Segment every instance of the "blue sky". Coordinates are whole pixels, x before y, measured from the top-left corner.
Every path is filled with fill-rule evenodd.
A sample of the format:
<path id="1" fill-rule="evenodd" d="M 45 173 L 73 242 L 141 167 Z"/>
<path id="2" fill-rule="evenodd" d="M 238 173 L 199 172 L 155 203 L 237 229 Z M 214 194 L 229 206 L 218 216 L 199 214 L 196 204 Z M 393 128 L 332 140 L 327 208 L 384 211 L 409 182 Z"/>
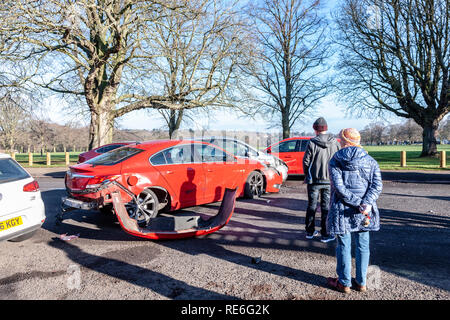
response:
<path id="1" fill-rule="evenodd" d="M 330 133 L 337 133 L 343 128 L 353 127 L 359 130 L 363 129 L 368 124 L 377 121 L 382 121 L 387 124 L 390 123 L 398 123 L 405 120 L 394 116 L 386 115 L 383 119 L 358 117 L 347 114 L 345 106 L 339 105 L 334 96 L 331 95 L 324 98 L 318 105 L 312 116 L 298 123 L 292 131 L 312 132 L 312 124 L 316 118 L 323 117 L 327 120 Z M 218 130 L 227 130 L 269 132 L 277 133 L 282 130 L 269 127 L 274 124 L 268 119 L 261 115 L 253 119 L 243 117 L 236 113 L 225 111 L 214 111 L 210 117 L 196 115 L 194 120 L 189 121 L 182 125 L 182 129 L 186 129 L 190 128 L 199 130 L 203 129 Z M 144 111 L 131 112 L 118 120 L 118 124 L 121 129 L 145 129 L 149 130 L 165 128 L 165 124 L 162 118 L 157 111 Z M 44 104 L 50 107 L 46 110 L 53 110 L 45 115 L 50 119 L 57 123 L 63 124 L 69 121 L 73 121 L 81 125 L 87 125 L 88 121 L 70 113 L 66 110 L 67 104 L 64 100 L 54 97 L 45 100 Z"/>
<path id="2" fill-rule="evenodd" d="M 369 123 L 382 120 L 385 124 L 401 122 L 405 120 L 394 116 L 386 115 L 383 119 L 369 118 L 360 118 L 355 115 L 347 114 L 345 106 L 339 104 L 335 96 L 331 94 L 323 99 L 319 103 L 310 117 L 298 122 L 292 130 L 295 131 L 312 131 L 312 124 L 317 117 L 324 117 L 328 123 L 329 131 L 333 133 L 337 133 L 343 128 L 353 127 L 359 130 L 363 129 Z M 195 119 L 182 124 L 182 129 L 190 128 L 195 129 L 226 130 L 270 132 L 281 132 L 281 122 L 277 128 L 273 128 L 273 123 L 265 116 L 259 116 L 254 119 L 244 118 L 235 112 L 225 111 L 215 111 L 210 113 L 213 117 L 202 116 L 202 112 L 196 112 Z M 157 111 L 138 111 L 127 114 L 116 121 L 121 129 L 145 129 L 149 130 L 165 128 L 165 123 Z M 75 121 L 80 124 L 88 124 L 87 119 L 81 119 L 67 112 L 63 107 L 67 105 L 66 101 L 53 97 L 46 100 L 45 104 L 49 105 L 52 112 L 47 114 L 50 119 L 58 123 L 63 124 L 69 121 Z M 335 8 L 338 1 L 324 1 L 322 10 L 330 19 L 330 14 Z"/>

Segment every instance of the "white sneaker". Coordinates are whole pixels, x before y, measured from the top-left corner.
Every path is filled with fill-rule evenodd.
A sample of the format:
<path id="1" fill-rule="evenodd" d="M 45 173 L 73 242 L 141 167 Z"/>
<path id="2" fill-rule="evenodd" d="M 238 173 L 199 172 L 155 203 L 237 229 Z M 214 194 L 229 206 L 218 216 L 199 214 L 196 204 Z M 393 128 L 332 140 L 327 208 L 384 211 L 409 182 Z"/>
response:
<path id="1" fill-rule="evenodd" d="M 315 237 L 319 236 L 321 234 L 317 231 L 313 231 L 315 232 L 312 234 L 307 233 L 306 235 L 306 239 L 309 239 L 310 240 L 314 238 Z"/>

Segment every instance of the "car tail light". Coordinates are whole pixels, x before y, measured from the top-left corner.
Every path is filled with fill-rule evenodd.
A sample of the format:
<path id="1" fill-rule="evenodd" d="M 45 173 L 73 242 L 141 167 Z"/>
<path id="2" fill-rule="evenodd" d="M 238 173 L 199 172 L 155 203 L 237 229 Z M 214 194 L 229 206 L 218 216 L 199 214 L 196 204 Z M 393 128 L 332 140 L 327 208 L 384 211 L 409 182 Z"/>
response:
<path id="1" fill-rule="evenodd" d="M 26 192 L 35 192 L 39 191 L 39 185 L 37 181 L 32 181 L 34 182 L 29 183 L 25 185 L 24 184 L 23 191 Z"/>
<path id="2" fill-rule="evenodd" d="M 118 175 L 109 175 L 107 176 L 96 176 L 89 179 L 86 186 L 87 189 L 96 188 L 98 188 L 104 181 L 109 180 L 111 181 L 116 179 L 120 176 Z"/>

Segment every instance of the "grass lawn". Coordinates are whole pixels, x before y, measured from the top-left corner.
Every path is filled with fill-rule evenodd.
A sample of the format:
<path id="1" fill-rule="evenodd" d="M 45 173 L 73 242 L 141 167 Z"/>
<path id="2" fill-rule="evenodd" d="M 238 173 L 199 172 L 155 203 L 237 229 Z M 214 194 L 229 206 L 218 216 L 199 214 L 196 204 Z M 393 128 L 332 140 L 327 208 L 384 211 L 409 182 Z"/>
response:
<path id="1" fill-rule="evenodd" d="M 57 152 L 55 153 L 51 153 L 51 167 L 58 167 L 65 166 L 65 152 Z M 50 167 L 46 165 L 46 154 L 41 155 L 40 153 L 33 153 L 33 167 Z M 29 167 L 28 162 L 28 153 L 17 153 L 15 157 L 20 164 L 25 167 Z M 82 152 L 69 152 L 69 157 L 70 165 L 76 164 L 78 160 L 78 155 Z"/>
<path id="2" fill-rule="evenodd" d="M 438 156 L 437 158 L 429 157 L 421 158 L 420 156 L 422 145 L 405 145 L 403 146 L 364 146 L 364 149 L 379 163 L 381 170 L 429 170 L 450 171 L 450 145 L 438 145 L 438 151 L 446 150 L 447 168 L 439 168 L 440 164 L 440 160 Z M 65 166 L 65 155 L 62 151 L 57 153 L 51 153 L 51 167 L 58 167 Z M 33 156 L 33 167 L 48 167 L 46 164 L 46 154 L 34 153 Z M 25 167 L 28 167 L 28 153 L 20 153 L 16 155 L 16 160 Z M 406 151 L 407 163 L 407 167 L 400 167 L 400 156 L 402 150 Z M 70 152 L 70 164 L 76 164 L 80 152 Z"/>
<path id="3" fill-rule="evenodd" d="M 364 146 L 364 149 L 379 163 L 381 170 L 431 170 L 450 171 L 450 145 L 438 145 L 438 152 L 442 151 L 446 151 L 446 156 L 447 168 L 439 168 L 440 164 L 440 157 L 419 157 L 423 146 L 419 145 L 405 145 L 403 146 Z M 400 161 L 401 151 L 406 151 L 406 167 L 400 167 Z"/>

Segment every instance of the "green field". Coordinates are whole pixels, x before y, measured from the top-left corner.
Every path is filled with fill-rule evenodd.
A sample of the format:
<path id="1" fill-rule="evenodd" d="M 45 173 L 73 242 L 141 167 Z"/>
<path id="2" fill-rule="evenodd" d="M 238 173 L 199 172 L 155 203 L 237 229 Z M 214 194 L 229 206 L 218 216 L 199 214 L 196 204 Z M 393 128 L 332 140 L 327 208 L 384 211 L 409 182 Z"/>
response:
<path id="1" fill-rule="evenodd" d="M 381 170 L 429 170 L 450 171 L 450 145 L 438 145 L 438 151 L 446 150 L 447 168 L 439 168 L 440 164 L 439 156 L 435 158 L 431 157 L 420 158 L 421 149 L 421 145 L 406 145 L 404 146 L 364 146 L 364 149 L 379 163 Z M 51 153 L 51 159 L 52 167 L 56 167 L 65 166 L 65 155 L 62 151 L 55 153 Z M 46 154 L 34 153 L 33 156 L 33 167 L 47 167 L 46 162 Z M 16 160 L 25 167 L 28 167 L 28 153 L 23 153 L 21 154 L 16 154 Z M 407 159 L 407 167 L 400 167 L 400 155 L 402 150 L 406 151 Z M 80 152 L 70 152 L 70 164 L 76 164 Z"/>
<path id="2" fill-rule="evenodd" d="M 446 151 L 446 159 L 447 164 L 446 168 L 439 168 L 440 164 L 440 157 L 419 157 L 423 146 L 419 145 L 405 145 L 403 146 L 364 146 L 364 149 L 379 163 L 381 170 L 433 170 L 450 171 L 450 145 L 438 145 L 438 151 Z M 406 167 L 400 167 L 400 161 L 401 151 L 406 151 Z"/>
<path id="3" fill-rule="evenodd" d="M 55 153 L 51 153 L 51 167 L 58 167 L 65 166 L 65 152 L 57 152 Z M 50 167 L 46 165 L 46 154 L 41 155 L 40 153 L 33 153 L 33 167 Z M 28 153 L 17 153 L 15 156 L 16 160 L 24 167 L 29 167 L 28 162 Z M 78 160 L 78 155 L 82 152 L 69 152 L 69 157 L 70 165 L 76 164 Z"/>

